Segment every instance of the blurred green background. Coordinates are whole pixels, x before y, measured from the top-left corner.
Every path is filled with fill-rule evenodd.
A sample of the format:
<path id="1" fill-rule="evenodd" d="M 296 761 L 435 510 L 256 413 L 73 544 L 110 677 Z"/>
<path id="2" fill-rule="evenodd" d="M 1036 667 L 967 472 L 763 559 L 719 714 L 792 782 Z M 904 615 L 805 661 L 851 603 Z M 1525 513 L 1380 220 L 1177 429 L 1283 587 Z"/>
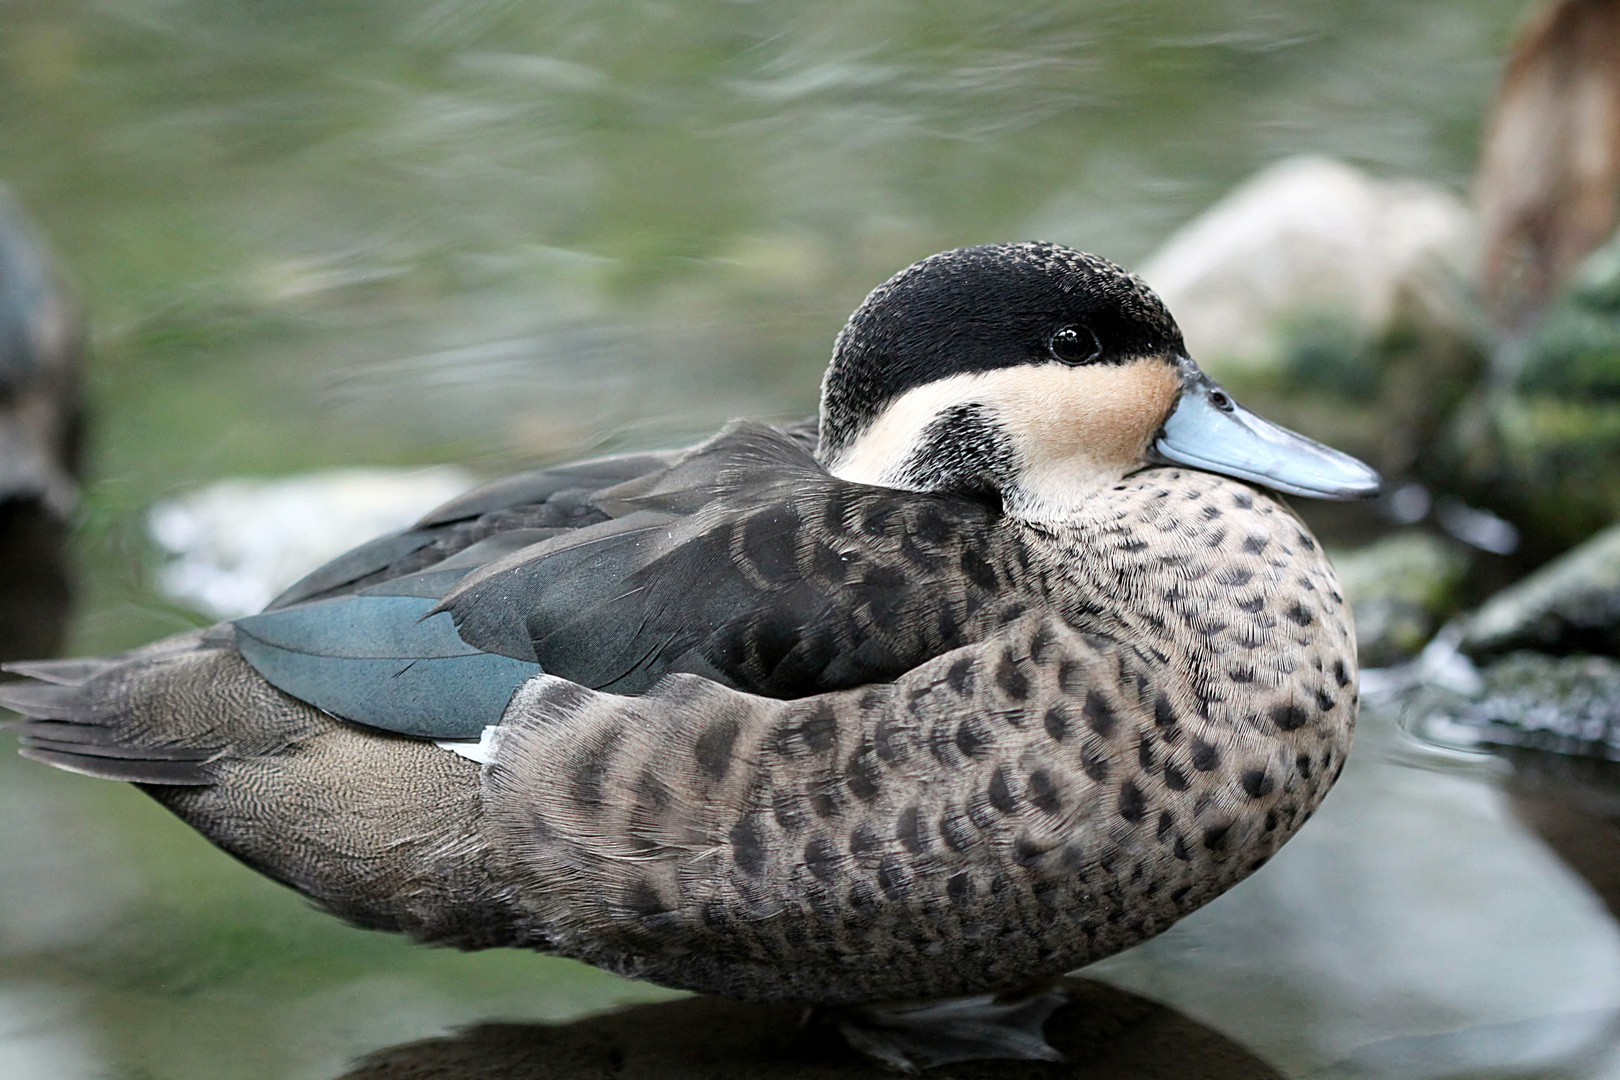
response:
<path id="1" fill-rule="evenodd" d="M 401 0 L 12 0 L 0 6 L 0 176 L 51 238 L 80 291 L 93 326 L 87 492 L 76 537 L 81 589 L 70 654 L 124 649 L 202 620 L 157 598 L 143 514 L 155 500 L 216 478 L 358 464 L 464 463 L 483 475 L 596 450 L 679 443 L 737 414 L 790 418 L 810 412 L 834 334 L 867 290 L 913 259 L 955 245 L 1032 237 L 1066 242 L 1136 265 L 1171 231 L 1259 167 L 1296 152 L 1329 152 L 1380 174 L 1422 177 L 1463 192 L 1520 0 L 1077 0 L 1059 3 L 936 2 Z M 488 1015 L 561 1017 L 660 993 L 570 963 L 515 954 L 447 955 L 344 927 L 222 856 L 132 789 L 55 773 L 0 753 L 0 1036 L 44 1077 L 329 1077 L 356 1053 Z"/>

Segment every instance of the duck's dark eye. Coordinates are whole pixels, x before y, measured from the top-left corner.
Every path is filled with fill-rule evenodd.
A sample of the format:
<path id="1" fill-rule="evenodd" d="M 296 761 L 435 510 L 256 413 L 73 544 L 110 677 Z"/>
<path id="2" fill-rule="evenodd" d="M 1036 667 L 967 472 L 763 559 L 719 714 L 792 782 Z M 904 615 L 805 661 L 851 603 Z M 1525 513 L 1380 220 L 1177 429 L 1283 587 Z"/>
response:
<path id="1" fill-rule="evenodd" d="M 1075 327 L 1071 326 L 1055 331 L 1050 340 L 1049 347 L 1052 354 L 1060 361 L 1070 364 L 1081 364 L 1096 359 L 1100 352 L 1100 345 L 1093 332 L 1084 327 Z"/>
<path id="2" fill-rule="evenodd" d="M 1215 390 L 1209 396 L 1210 402 L 1217 408 L 1223 411 L 1231 412 L 1234 408 L 1234 404 L 1230 397 L 1223 391 L 1219 390 Z"/>

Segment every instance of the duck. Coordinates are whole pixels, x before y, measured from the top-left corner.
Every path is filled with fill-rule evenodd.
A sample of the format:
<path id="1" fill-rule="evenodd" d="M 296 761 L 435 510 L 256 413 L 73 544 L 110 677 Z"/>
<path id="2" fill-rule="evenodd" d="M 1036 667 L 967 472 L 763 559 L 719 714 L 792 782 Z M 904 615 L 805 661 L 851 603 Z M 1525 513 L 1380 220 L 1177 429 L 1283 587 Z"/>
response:
<path id="1" fill-rule="evenodd" d="M 1144 281 L 1102 258 L 1048 242 L 946 250 L 902 270 L 867 296 L 837 337 L 815 419 L 791 426 L 738 421 L 693 448 L 599 458 L 498 479 L 316 570 L 257 613 L 114 656 L 12 665 L 27 680 L 0 687 L 24 756 L 76 773 L 134 783 L 228 853 L 353 924 L 459 948 L 519 947 L 575 958 L 635 979 L 727 998 L 830 1009 L 852 1044 L 902 1070 L 981 1056 L 1052 1057 L 1040 1034 L 1054 978 L 1152 937 L 1259 869 L 1309 818 L 1345 766 L 1359 701 L 1353 618 L 1322 548 L 1278 493 L 1328 499 L 1367 498 L 1380 483 L 1367 465 L 1246 411 L 1189 357 L 1176 322 Z"/>

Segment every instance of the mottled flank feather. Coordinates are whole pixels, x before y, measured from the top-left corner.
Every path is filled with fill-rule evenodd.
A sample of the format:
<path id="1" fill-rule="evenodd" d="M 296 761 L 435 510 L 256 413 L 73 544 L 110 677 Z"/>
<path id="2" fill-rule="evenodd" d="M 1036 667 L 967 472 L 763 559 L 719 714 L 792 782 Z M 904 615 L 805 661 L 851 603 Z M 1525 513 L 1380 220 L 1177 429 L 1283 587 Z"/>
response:
<path id="1" fill-rule="evenodd" d="M 1093 522 L 1069 535 L 1030 538 L 1033 551 L 1083 544 L 1094 554 L 1094 594 L 1082 589 L 1067 617 L 1034 612 L 885 684 L 782 702 L 742 693 L 694 676 L 670 676 L 637 698 L 595 693 L 556 677 L 529 682 L 510 706 L 485 788 L 493 848 L 513 856 L 507 871 L 558 951 L 634 976 L 734 997 L 848 1002 L 970 994 L 1072 969 L 1155 934 L 1259 867 L 1308 818 L 1344 763 L 1355 704 L 1347 613 L 1326 562 L 1292 514 L 1245 486 L 1196 473 L 1154 469 L 1108 494 Z"/>

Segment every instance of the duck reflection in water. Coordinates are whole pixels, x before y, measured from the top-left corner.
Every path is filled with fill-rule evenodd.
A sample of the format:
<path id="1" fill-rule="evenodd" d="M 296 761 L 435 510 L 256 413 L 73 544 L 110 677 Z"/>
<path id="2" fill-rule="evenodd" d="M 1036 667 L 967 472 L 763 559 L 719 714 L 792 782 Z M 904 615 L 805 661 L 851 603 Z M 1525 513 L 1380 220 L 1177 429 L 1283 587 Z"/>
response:
<path id="1" fill-rule="evenodd" d="M 83 341 L 74 304 L 42 240 L 9 195 L 0 188 L 0 661 L 55 654 L 63 641 L 71 599 L 66 548 L 69 518 L 78 498 L 77 474 L 82 420 L 78 380 Z"/>
<path id="2" fill-rule="evenodd" d="M 449 1037 L 426 1040 L 378 1051 L 361 1062 L 341 1080 L 636 1080 L 754 1080 L 868 1080 L 878 1073 L 830 1030 L 838 1016 L 786 1005 L 759 1005 L 698 998 L 635 1007 L 567 1024 L 486 1023 Z M 1047 1020 L 1045 1036 L 1067 1058 L 1063 1063 L 990 1061 L 963 1062 L 928 1071 L 937 1080 L 1040 1078 L 1054 1080 L 1276 1080 L 1283 1075 L 1238 1044 L 1166 1006 L 1096 981 L 1070 978 L 1062 982 L 1069 1001 Z"/>

